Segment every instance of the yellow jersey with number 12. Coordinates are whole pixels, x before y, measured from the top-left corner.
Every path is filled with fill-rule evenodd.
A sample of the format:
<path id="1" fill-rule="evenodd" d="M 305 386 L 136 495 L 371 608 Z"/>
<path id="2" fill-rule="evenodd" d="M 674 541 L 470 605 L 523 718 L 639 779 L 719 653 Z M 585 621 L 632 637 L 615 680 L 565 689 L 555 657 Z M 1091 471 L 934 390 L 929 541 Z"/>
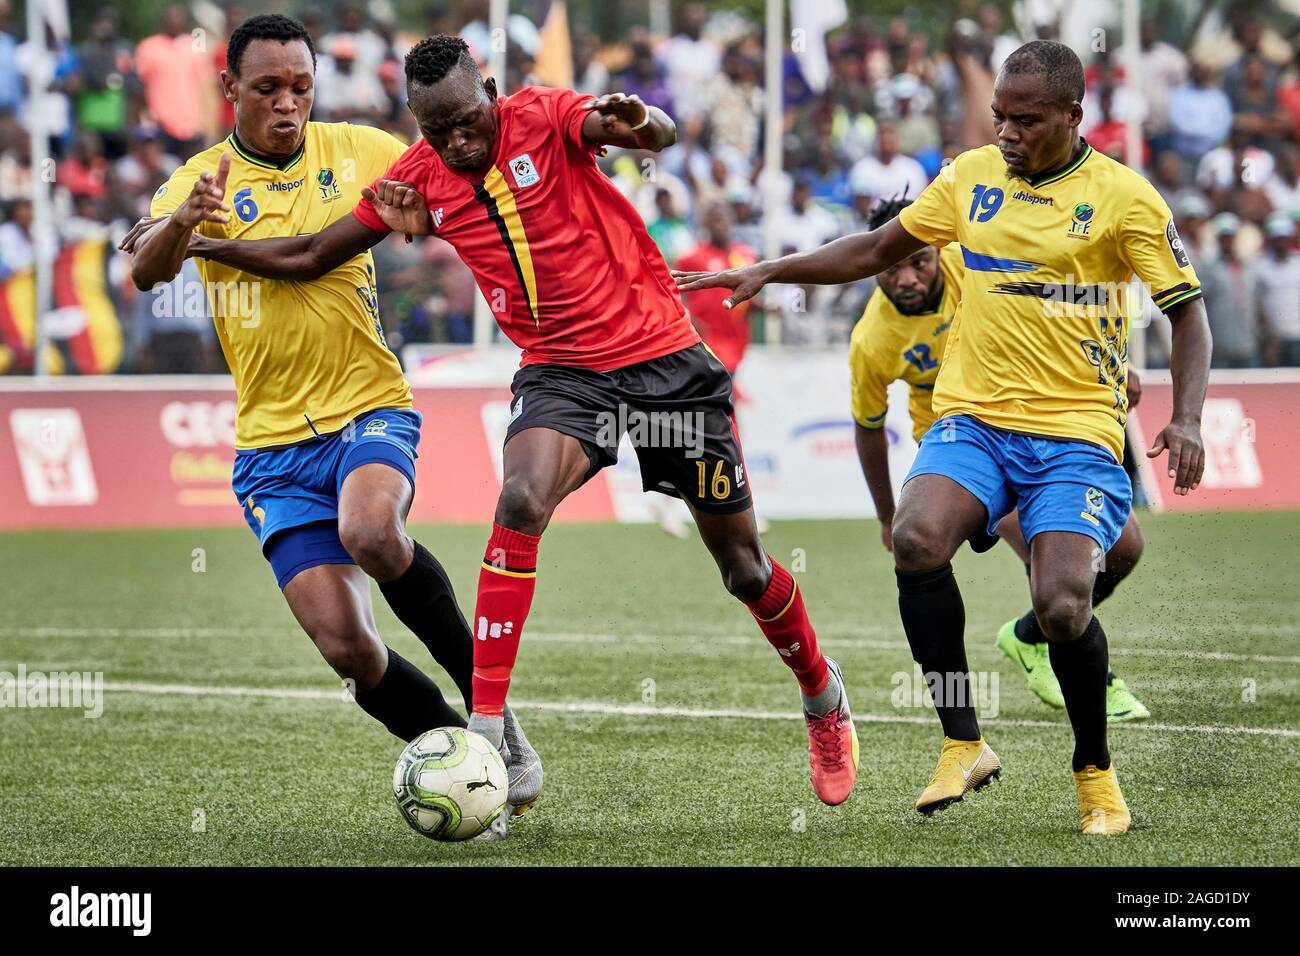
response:
<path id="1" fill-rule="evenodd" d="M 966 414 L 998 429 L 1094 443 L 1122 458 L 1130 319 L 1129 282 L 1136 273 L 1163 312 L 1200 296 L 1200 284 L 1179 239 L 1168 206 L 1146 179 L 1084 143 L 1083 151 L 1067 166 L 1025 179 L 1009 173 L 996 145 L 960 153 L 898 218 L 913 237 L 935 245 L 959 242 L 965 269 L 961 297 L 932 397 L 936 417 Z"/>
<path id="2" fill-rule="evenodd" d="M 212 308 L 219 342 L 234 378 L 237 395 L 236 446 L 242 449 L 291 444 L 341 429 L 356 416 L 377 408 L 411 408 L 411 392 L 398 361 L 386 344 L 379 318 L 373 258 L 367 250 L 316 281 L 300 282 L 265 279 L 208 260 L 196 260 Z M 272 164 L 251 156 L 234 135 L 189 159 L 153 196 L 152 215 L 169 215 L 185 201 L 200 173 L 217 170 L 222 152 L 233 154 L 225 192 L 230 222 L 201 224 L 198 231 L 212 238 L 244 240 L 314 234 L 350 213 L 360 199 L 360 188 L 381 176 L 406 149 L 401 142 L 380 130 L 343 123 L 310 123 L 299 151 L 284 163 Z"/>
<path id="3" fill-rule="evenodd" d="M 872 294 L 862 316 L 852 331 L 849 352 L 852 410 L 855 421 L 866 429 L 878 429 L 884 426 L 888 406 L 887 389 L 894 380 L 902 379 L 909 384 L 909 410 L 914 438 L 917 442 L 933 423 L 932 395 L 953 317 L 959 301 L 962 272 L 960 248 L 953 243 L 939 251 L 939 266 L 944 286 L 940 302 L 933 312 L 903 314 L 879 287 Z"/>

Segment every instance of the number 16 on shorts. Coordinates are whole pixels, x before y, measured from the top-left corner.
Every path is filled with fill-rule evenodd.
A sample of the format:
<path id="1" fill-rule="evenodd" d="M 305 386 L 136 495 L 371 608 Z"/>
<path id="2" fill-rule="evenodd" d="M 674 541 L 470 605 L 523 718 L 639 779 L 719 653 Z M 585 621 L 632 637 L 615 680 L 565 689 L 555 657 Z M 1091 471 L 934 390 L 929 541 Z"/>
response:
<path id="1" fill-rule="evenodd" d="M 744 463 L 728 467 L 726 460 L 718 459 L 712 463 L 711 474 L 709 463 L 704 459 L 697 459 L 695 463 L 697 470 L 697 485 L 696 494 L 697 500 L 702 502 L 715 501 L 728 501 L 732 496 L 733 485 L 737 492 L 745 486 Z"/>

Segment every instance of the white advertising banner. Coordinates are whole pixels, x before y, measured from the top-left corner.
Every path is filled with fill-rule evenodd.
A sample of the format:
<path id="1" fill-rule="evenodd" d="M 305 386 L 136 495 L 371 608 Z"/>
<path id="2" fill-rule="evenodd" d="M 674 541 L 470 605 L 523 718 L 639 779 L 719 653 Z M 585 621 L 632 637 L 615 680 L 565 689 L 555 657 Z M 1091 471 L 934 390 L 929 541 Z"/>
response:
<path id="1" fill-rule="evenodd" d="M 853 421 L 850 409 L 850 381 L 846 348 L 766 347 L 751 349 L 737 374 L 738 422 L 748 470 L 758 510 L 770 519 L 867 517 L 875 515 L 856 454 Z M 890 461 L 896 492 L 915 455 L 905 384 L 896 382 L 890 391 L 890 406 L 885 425 L 890 444 Z"/>

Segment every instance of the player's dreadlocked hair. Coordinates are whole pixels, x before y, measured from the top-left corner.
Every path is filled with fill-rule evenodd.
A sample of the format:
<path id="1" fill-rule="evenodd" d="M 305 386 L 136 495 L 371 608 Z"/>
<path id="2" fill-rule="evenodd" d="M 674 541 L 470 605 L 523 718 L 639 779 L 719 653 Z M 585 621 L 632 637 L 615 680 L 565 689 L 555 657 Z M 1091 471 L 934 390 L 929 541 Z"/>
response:
<path id="1" fill-rule="evenodd" d="M 227 67 L 231 73 L 238 75 L 242 55 L 249 43 L 255 40 L 266 39 L 285 43 L 300 40 L 305 43 L 312 58 L 313 70 L 316 64 L 316 53 L 311 37 L 302 23 L 295 19 L 279 14 L 266 14 L 251 17 L 239 24 L 233 31 L 229 39 L 227 49 Z"/>
<path id="2" fill-rule="evenodd" d="M 905 198 L 896 198 L 878 201 L 869 211 L 866 222 L 868 230 L 872 231 L 879 228 L 898 216 L 902 209 L 910 205 L 913 200 Z"/>
<path id="3" fill-rule="evenodd" d="M 433 85 L 440 81 L 458 66 L 466 68 L 475 76 L 479 76 L 479 70 L 466 42 L 458 36 L 440 35 L 429 36 L 417 43 L 407 54 L 405 60 L 405 73 L 408 85 Z"/>
<path id="4" fill-rule="evenodd" d="M 1010 54 L 1003 64 L 1001 70 L 1004 75 L 1038 74 L 1044 77 L 1046 94 L 1051 103 L 1065 105 L 1082 100 L 1085 92 L 1083 67 L 1077 54 L 1067 45 L 1055 41 L 1035 40 L 1023 45 Z"/>

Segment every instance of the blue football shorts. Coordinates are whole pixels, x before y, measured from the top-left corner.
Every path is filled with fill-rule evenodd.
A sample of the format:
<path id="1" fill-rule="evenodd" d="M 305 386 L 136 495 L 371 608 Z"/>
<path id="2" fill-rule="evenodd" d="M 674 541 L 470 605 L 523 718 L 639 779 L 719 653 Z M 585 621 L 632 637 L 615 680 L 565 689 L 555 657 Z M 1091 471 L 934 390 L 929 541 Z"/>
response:
<path id="1" fill-rule="evenodd" d="M 1106 553 L 1119 538 L 1131 508 L 1132 486 L 1127 473 L 1108 450 L 1090 443 L 1037 436 L 997 429 L 964 414 L 940 418 L 926 433 L 905 482 L 924 474 L 942 475 L 962 486 L 985 506 L 988 518 L 987 533 L 994 537 L 1000 519 L 1016 509 L 1026 542 L 1043 532 L 1071 531 L 1092 537 Z"/>
<path id="2" fill-rule="evenodd" d="M 344 429 L 297 444 L 275 448 L 237 450 L 231 485 L 250 528 L 256 535 L 282 589 L 299 572 L 320 564 L 355 564 L 338 536 L 338 498 L 344 481 L 354 469 L 369 463 L 384 463 L 398 470 L 415 486 L 415 463 L 423 416 L 411 409 L 382 409 L 359 416 Z"/>

